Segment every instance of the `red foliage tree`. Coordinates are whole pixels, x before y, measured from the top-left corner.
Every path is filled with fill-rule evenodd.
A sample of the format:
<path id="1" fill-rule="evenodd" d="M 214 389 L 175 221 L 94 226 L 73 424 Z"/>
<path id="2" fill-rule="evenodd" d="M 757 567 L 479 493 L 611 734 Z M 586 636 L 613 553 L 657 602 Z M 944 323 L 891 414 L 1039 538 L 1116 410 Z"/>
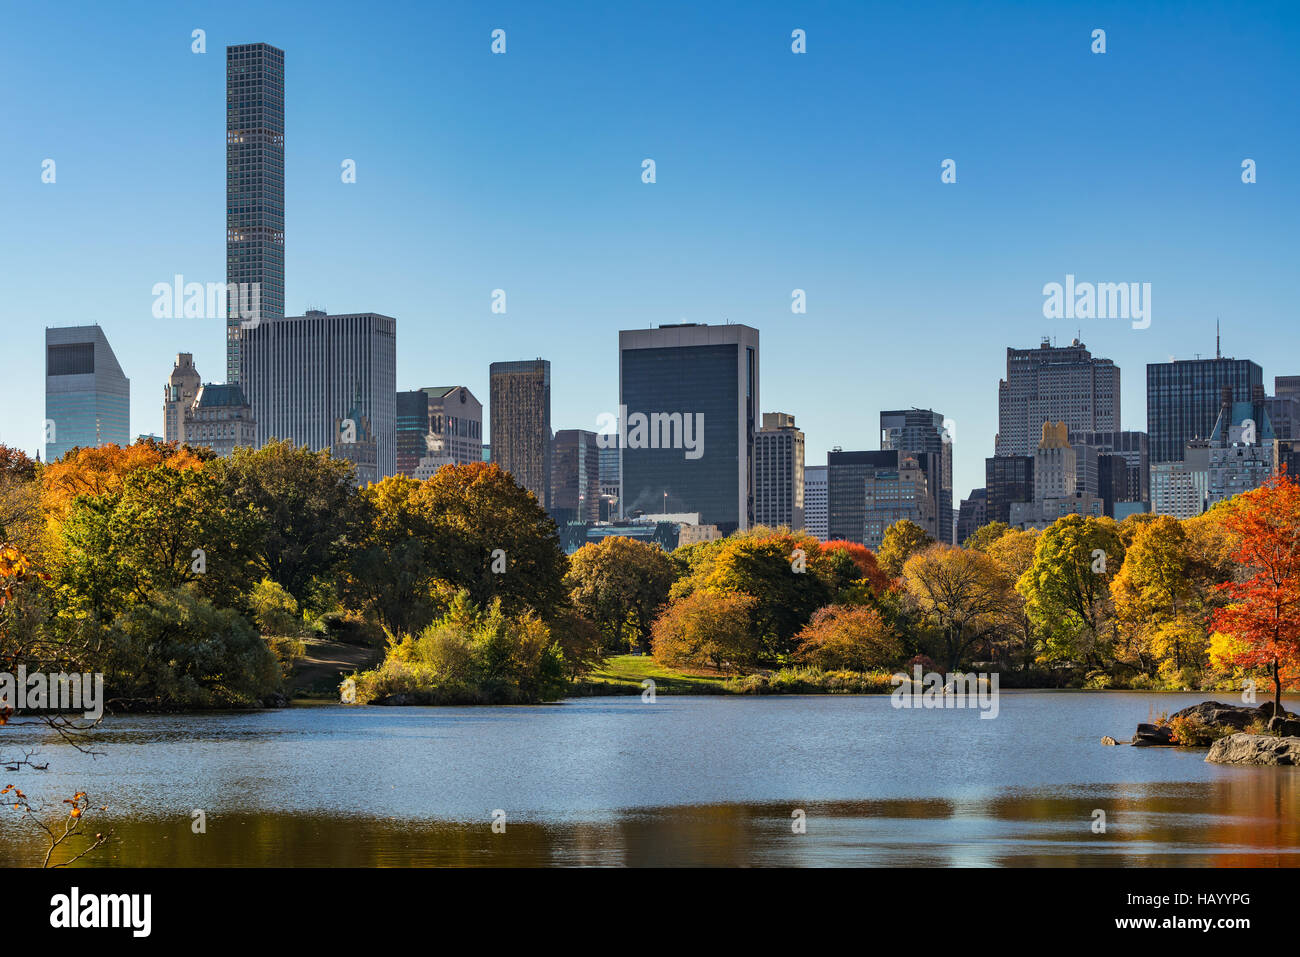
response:
<path id="1" fill-rule="evenodd" d="M 1217 586 L 1228 594 L 1231 604 L 1215 612 L 1211 627 L 1234 637 L 1246 646 L 1233 660 L 1242 667 L 1267 669 L 1274 683 L 1276 715 L 1281 713 L 1282 686 L 1300 671 L 1300 487 L 1293 478 L 1283 474 L 1271 478 L 1258 488 L 1241 494 L 1238 508 L 1231 510 L 1222 521 L 1225 529 L 1237 537 L 1238 543 L 1232 557 L 1247 576 Z"/>
<path id="2" fill-rule="evenodd" d="M 862 544 L 846 540 L 831 540 L 821 544 L 822 551 L 827 553 L 837 551 L 844 551 L 857 567 L 860 579 L 866 579 L 874 595 L 879 595 L 891 586 L 890 578 L 880 569 L 875 553 Z"/>

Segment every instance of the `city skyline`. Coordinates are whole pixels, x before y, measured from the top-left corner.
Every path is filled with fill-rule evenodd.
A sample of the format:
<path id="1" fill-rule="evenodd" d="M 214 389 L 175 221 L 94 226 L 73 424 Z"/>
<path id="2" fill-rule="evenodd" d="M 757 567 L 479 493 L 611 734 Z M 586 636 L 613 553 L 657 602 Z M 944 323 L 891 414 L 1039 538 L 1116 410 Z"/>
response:
<path id="1" fill-rule="evenodd" d="M 788 410 L 807 434 L 807 465 L 822 464 L 830 447 L 872 449 L 878 411 L 914 407 L 939 409 L 954 422 L 954 504 L 979 486 L 997 427 L 997 387 L 1007 347 L 1032 348 L 1042 335 L 1081 340 L 1124 370 L 1121 430 L 1145 430 L 1145 364 L 1212 354 L 1215 315 L 1223 315 L 1223 354 L 1261 363 L 1266 383 L 1300 368 L 1287 308 L 1297 290 L 1286 206 L 1297 190 L 1282 168 L 1296 132 L 1266 121 L 1286 107 L 1273 73 L 1296 34 L 1295 18 L 1266 11 L 1217 49 L 1216 16 L 1196 10 L 1184 22 L 1106 9 L 1083 18 L 1050 11 L 1010 32 L 1026 48 L 1021 66 L 983 72 L 974 89 L 942 89 L 958 68 L 1014 41 L 998 38 L 998 24 L 951 19 L 931 24 L 934 52 L 910 48 L 918 80 L 902 101 L 937 106 L 941 136 L 893 107 L 872 126 L 894 148 L 862 152 L 865 136 L 821 108 L 826 89 L 869 90 L 849 72 L 873 22 L 846 5 L 813 15 L 767 6 L 727 36 L 728 18 L 672 6 L 649 18 L 643 43 L 627 66 L 578 25 L 576 9 L 539 23 L 517 7 L 495 22 L 460 13 L 445 23 L 454 90 L 428 100 L 451 144 L 427 154 L 428 130 L 384 127 L 393 107 L 365 98 L 415 72 L 419 43 L 368 23 L 359 32 L 305 33 L 290 17 L 238 4 L 206 18 L 207 54 L 192 54 L 189 31 L 159 19 L 156 31 L 133 39 L 95 10 L 67 38 L 16 52 L 15 67 L 51 76 L 48 103 L 16 106 L 16 119 L 35 134 L 32 156 L 6 151 L 1 199 L 34 228 L 31 244 L 15 250 L 12 308 L 40 320 L 16 335 L 18 355 L 38 355 L 42 327 L 100 323 L 130 380 L 161 383 L 178 352 L 213 372 L 224 365 L 223 320 L 152 319 L 150 288 L 175 276 L 222 281 L 223 172 L 213 156 L 211 128 L 223 119 L 225 45 L 270 42 L 296 65 L 286 79 L 286 312 L 372 310 L 400 318 L 397 389 L 454 380 L 485 396 L 490 362 L 536 354 L 554 361 L 554 428 L 595 429 L 598 415 L 617 409 L 616 332 L 678 322 L 743 323 L 761 330 L 769 356 L 762 412 Z M 685 78 L 660 78 L 606 134 L 579 125 L 572 111 L 552 131 L 528 115 L 584 77 L 612 74 L 621 90 L 642 80 L 636 69 L 665 48 L 683 58 Z M 1154 322 L 1145 330 L 1114 320 L 1045 320 L 1041 286 L 1070 274 L 1098 281 L 1151 281 Z M 127 123 L 166 114 L 177 146 L 163 163 L 140 143 L 109 159 L 91 138 L 69 136 L 71 102 L 92 113 L 99 95 L 124 98 Z M 1156 122 L 1165 144 L 1136 151 L 1121 135 L 1060 150 L 1077 128 L 1046 116 L 1093 113 L 1132 133 L 1175 87 L 1210 110 Z M 20 366 L 0 426 L 4 440 L 32 451 L 42 448 L 40 391 Z M 150 48 L 128 72 L 87 91 L 86 73 L 105 37 Z M 1190 49 L 1242 69 L 1243 87 L 1160 73 Z M 349 93 L 329 62 L 352 47 L 365 58 L 391 41 L 394 61 Z M 1065 55 L 1098 72 L 1097 89 L 1020 88 Z M 146 385 L 132 396 L 132 434 L 164 431 L 155 391 Z M 593 49 L 600 55 L 558 77 L 541 75 L 558 52 Z M 998 120 L 999 142 L 979 126 L 1001 107 L 1032 107 L 1040 123 Z M 1093 19 L 1107 19 L 1111 50 L 1093 58 L 1086 41 Z M 1122 236 L 1096 207 L 1099 190 L 1130 223 Z M 489 32 L 500 24 L 509 30 L 509 52 L 491 55 Z M 1243 185 L 1238 167 L 1246 155 L 1260 162 L 1259 183 Z M 794 26 L 808 30 L 809 53 L 796 57 L 787 41 Z M 919 30 L 921 15 L 891 14 L 890 29 Z M 724 136 L 705 123 L 721 108 L 734 122 Z M 941 160 L 957 159 L 958 183 L 940 183 Z M 955 61 L 929 81 L 924 65 L 941 54 Z M 59 161 L 57 182 L 40 182 L 43 157 Z M 1000 224 L 992 252 L 977 237 L 991 220 Z M 644 157 L 657 159 L 657 183 L 640 182 Z M 1144 100 L 1129 104 L 1121 94 L 1140 75 Z M 806 290 L 808 312 L 791 313 L 791 290 Z M 505 315 L 490 312 L 493 289 L 510 297 Z M 340 163 L 355 160 L 357 183 L 340 182 Z M 9 10 L 9 25 L 37 24 L 31 12 Z M 582 108 L 598 108 L 607 95 L 583 89 Z M 1063 218 L 1071 223 L 1069 240 L 1042 228 Z M 778 137 L 767 113 L 774 102 L 784 110 Z M 727 77 L 750 68 L 751 91 Z M 399 6 L 414 24 L 430 24 L 417 9 Z M 86 115 L 87 137 L 108 119 Z M 1191 189 L 1200 215 L 1183 210 Z M 683 129 L 664 125 L 684 109 Z"/>

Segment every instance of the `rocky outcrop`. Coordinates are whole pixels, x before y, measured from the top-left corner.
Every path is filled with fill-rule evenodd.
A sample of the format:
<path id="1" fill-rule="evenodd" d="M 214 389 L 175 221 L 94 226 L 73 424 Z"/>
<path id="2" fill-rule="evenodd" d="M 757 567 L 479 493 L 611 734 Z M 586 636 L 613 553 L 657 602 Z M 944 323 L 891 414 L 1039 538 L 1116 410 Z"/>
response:
<path id="1" fill-rule="evenodd" d="M 1258 707 L 1230 704 L 1214 701 L 1207 701 L 1181 710 L 1170 717 L 1170 721 L 1177 718 L 1189 719 L 1207 729 L 1219 729 L 1224 732 L 1232 730 L 1241 731 L 1256 722 L 1267 724 L 1273 731 L 1275 723 L 1281 734 L 1300 734 L 1300 719 L 1286 713 L 1273 717 L 1273 702 L 1266 702 Z M 1135 746 L 1177 746 L 1170 725 L 1139 724 L 1131 743 Z"/>
<path id="2" fill-rule="evenodd" d="M 1243 765 L 1287 766 L 1300 764 L 1300 737 L 1286 737 L 1241 733 L 1237 733 L 1220 739 L 1213 744 L 1205 760 L 1213 763 Z"/>

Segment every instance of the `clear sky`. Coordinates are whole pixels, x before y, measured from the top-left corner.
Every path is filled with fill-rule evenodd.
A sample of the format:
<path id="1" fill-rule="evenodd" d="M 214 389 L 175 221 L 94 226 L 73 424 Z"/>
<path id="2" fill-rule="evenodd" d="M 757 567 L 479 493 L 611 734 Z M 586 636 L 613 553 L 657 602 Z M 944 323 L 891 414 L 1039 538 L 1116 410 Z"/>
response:
<path id="1" fill-rule="evenodd" d="M 1225 354 L 1258 360 L 1267 376 L 1297 373 L 1300 3 L 624 3 L 248 2 L 2 3 L 0 9 L 0 210 L 5 347 L 0 358 L 0 440 L 35 452 L 43 442 L 43 327 L 99 322 L 132 382 L 132 434 L 162 431 L 161 391 L 177 351 L 191 351 L 205 381 L 225 377 L 222 321 L 152 318 L 152 286 L 180 273 L 193 282 L 224 281 L 224 45 L 264 40 L 286 50 L 286 310 L 376 311 L 398 318 L 398 388 L 465 383 L 486 403 L 489 362 L 541 356 L 552 360 L 554 428 L 590 428 L 617 404 L 617 330 L 675 322 L 744 322 L 762 330 L 762 410 L 792 412 L 807 435 L 808 464 L 823 464 L 828 447 L 878 448 L 878 410 L 915 405 L 936 408 L 954 421 L 957 498 L 983 483 L 983 459 L 992 452 L 1005 348 L 1076 336 L 1122 367 L 1124 427 L 1145 429 L 1145 363 L 1213 354 L 1215 316 L 1223 319 Z M 1152 325 L 1140 331 L 1121 319 L 1045 320 L 1042 287 L 1070 273 L 1090 282 L 1151 282 Z M 494 288 L 507 290 L 507 315 L 489 311 Z M 807 290 L 807 314 L 791 313 L 792 289 Z M 940 183 L 941 162 L 956 160 L 957 183 Z M 493 29 L 506 30 L 506 54 L 490 53 Z M 793 29 L 806 30 L 807 54 L 791 53 Z M 1244 158 L 1256 160 L 1258 183 L 1241 183 Z M 656 160 L 657 183 L 641 182 L 642 159 Z M 196 28 L 206 30 L 207 54 L 190 52 Z M 343 160 L 356 160 L 357 183 L 341 182 Z M 1106 30 L 1106 53 L 1090 52 L 1095 28 Z M 55 184 L 40 181 L 45 158 L 57 161 Z"/>

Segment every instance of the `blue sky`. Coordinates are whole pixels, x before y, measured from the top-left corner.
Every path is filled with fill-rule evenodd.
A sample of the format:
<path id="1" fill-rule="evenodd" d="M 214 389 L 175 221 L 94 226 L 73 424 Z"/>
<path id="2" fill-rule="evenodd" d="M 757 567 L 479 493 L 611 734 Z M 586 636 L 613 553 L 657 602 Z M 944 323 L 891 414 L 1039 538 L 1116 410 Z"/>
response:
<path id="1" fill-rule="evenodd" d="M 617 330 L 674 322 L 744 322 L 762 330 L 762 409 L 795 413 L 815 465 L 830 447 L 876 448 L 879 409 L 930 406 L 954 420 L 957 498 L 983 482 L 983 459 L 992 452 L 1005 348 L 1075 336 L 1122 367 L 1124 427 L 1145 428 L 1145 363 L 1213 353 L 1215 316 L 1223 317 L 1225 353 L 1260 361 L 1266 376 L 1300 373 L 1297 339 L 1300 5 L 1211 3 L 649 3 L 372 3 L 5 3 L 0 9 L 0 205 L 6 347 L 0 362 L 0 440 L 35 452 L 42 440 L 44 326 L 100 322 L 132 382 L 132 433 L 162 432 L 161 389 L 177 351 L 192 351 L 205 380 L 225 376 L 221 321 L 152 318 L 152 285 L 180 273 L 196 281 L 224 281 L 224 45 L 265 40 L 286 50 L 286 310 L 377 311 L 398 318 L 398 388 L 464 383 L 486 401 L 489 362 L 541 356 L 552 360 L 554 428 L 589 428 L 617 403 Z M 1083 281 L 1152 283 L 1152 326 L 1141 331 L 1120 320 L 1045 320 L 1042 287 L 1070 272 Z M 490 313 L 492 289 L 506 289 L 508 314 Z M 492 29 L 506 29 L 507 54 L 489 52 Z M 807 290 L 807 314 L 791 314 L 792 289 Z M 807 54 L 790 52 L 792 29 L 807 31 Z M 1257 161 L 1258 183 L 1241 183 L 1242 159 Z M 940 183 L 940 163 L 956 160 L 957 183 Z M 57 160 L 57 183 L 41 183 L 43 159 Z M 657 183 L 641 183 L 642 159 L 656 160 Z M 357 183 L 340 182 L 342 160 L 356 160 Z M 191 53 L 193 29 L 205 29 L 208 53 Z M 1106 54 L 1091 53 L 1093 29 L 1106 30 Z"/>

